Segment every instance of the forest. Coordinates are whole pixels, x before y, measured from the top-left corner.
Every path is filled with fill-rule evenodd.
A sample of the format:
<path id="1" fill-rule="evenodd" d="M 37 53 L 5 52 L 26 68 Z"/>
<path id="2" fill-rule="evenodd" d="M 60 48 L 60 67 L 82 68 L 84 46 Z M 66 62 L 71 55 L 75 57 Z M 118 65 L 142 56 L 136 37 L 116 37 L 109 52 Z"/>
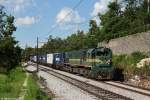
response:
<path id="1" fill-rule="evenodd" d="M 95 19 L 94 21 L 93 19 L 89 21 L 89 27 L 88 32 L 84 32 L 83 30 L 79 30 L 71 35 L 64 39 L 63 39 L 60 37 L 54 37 L 50 35 L 48 39 L 48 42 L 44 44 L 40 49 L 39 47 L 39 54 L 50 53 L 59 52 L 63 52 L 67 51 L 85 49 L 98 47 L 97 46 L 98 43 L 103 41 L 107 42 L 112 39 L 121 37 L 125 36 L 142 32 L 145 32 L 150 30 L 150 2 L 147 1 L 149 0 L 121 0 L 121 2 L 118 2 L 118 0 L 113 1 L 115 2 L 110 2 L 108 6 L 108 11 L 104 14 L 99 13 L 98 15 L 97 15 L 100 20 L 100 23 L 97 23 Z M 35 48 L 27 47 L 24 52 L 24 56 L 35 55 L 36 55 L 36 50 Z"/>

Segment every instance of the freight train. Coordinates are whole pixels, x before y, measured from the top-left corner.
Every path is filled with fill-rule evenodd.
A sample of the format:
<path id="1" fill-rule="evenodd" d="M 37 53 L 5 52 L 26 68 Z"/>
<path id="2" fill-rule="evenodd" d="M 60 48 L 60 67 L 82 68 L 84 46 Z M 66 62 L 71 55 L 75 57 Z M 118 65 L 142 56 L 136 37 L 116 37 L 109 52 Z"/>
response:
<path id="1" fill-rule="evenodd" d="M 112 65 L 112 50 L 108 48 L 104 47 L 98 47 L 100 48 L 96 48 L 85 50 L 81 50 L 68 52 L 58 53 L 54 53 L 41 55 L 35 56 L 31 56 L 30 59 L 33 62 L 42 64 L 53 68 L 61 70 L 72 73 L 80 75 L 91 78 L 96 79 L 115 79 L 116 77 L 120 79 L 121 76 L 122 78 L 122 74 L 115 74 L 118 73 Z M 119 75 L 119 77 L 117 76 Z"/>

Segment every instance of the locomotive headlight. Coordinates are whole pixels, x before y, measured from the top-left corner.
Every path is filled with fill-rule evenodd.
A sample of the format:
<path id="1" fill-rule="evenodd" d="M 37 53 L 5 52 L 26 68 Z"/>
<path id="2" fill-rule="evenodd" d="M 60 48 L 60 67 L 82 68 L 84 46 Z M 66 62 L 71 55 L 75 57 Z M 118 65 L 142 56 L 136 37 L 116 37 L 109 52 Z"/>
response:
<path id="1" fill-rule="evenodd" d="M 106 63 L 108 64 L 112 64 L 112 60 L 109 59 Z"/>

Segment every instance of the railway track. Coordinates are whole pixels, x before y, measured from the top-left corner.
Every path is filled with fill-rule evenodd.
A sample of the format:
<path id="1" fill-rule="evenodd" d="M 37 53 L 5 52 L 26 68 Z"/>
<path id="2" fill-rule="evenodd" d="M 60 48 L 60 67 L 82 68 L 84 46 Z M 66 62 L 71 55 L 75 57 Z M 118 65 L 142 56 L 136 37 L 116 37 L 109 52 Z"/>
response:
<path id="1" fill-rule="evenodd" d="M 93 80 L 86 78 L 82 76 L 77 75 L 70 73 L 58 70 L 53 69 L 45 66 L 41 66 L 39 67 L 44 68 L 43 70 L 48 72 L 50 75 L 50 72 L 56 73 L 57 71 L 57 74 L 61 74 L 61 76 L 65 76 L 66 78 L 62 80 L 67 81 L 70 83 L 74 85 L 75 82 L 71 80 L 71 82 L 65 79 L 69 79 L 67 77 L 71 78 L 72 76 L 74 81 L 75 80 L 79 82 L 80 82 L 81 79 L 81 82 L 86 85 L 84 87 L 79 87 L 83 85 L 82 84 L 80 85 L 76 85 L 77 87 L 82 88 L 82 90 L 88 91 L 90 93 L 97 96 L 97 97 L 102 98 L 108 100 L 130 100 L 132 99 L 137 100 L 150 100 L 150 91 L 149 89 L 145 89 L 130 85 L 123 84 L 122 82 L 115 82 L 109 81 L 105 82 Z M 108 91 L 109 96 L 111 95 L 110 91 L 115 94 L 117 94 L 119 98 L 117 99 L 117 98 L 117 96 L 115 96 L 116 99 L 114 99 L 112 96 L 112 99 L 111 98 L 111 97 L 107 99 L 107 95 L 102 95 L 105 94 L 104 91 L 101 96 L 100 94 L 99 96 L 99 94 L 101 90 L 106 91 L 104 90 Z M 92 86 L 96 88 L 90 89 L 91 87 L 90 86 Z M 93 90 L 97 92 L 98 93 L 93 92 Z M 87 84 L 91 84 L 90 85 L 89 87 Z M 57 76 L 56 76 L 56 77 L 60 78 Z"/>
<path id="2" fill-rule="evenodd" d="M 63 80 L 80 88 L 83 90 L 84 90 L 90 93 L 91 94 L 92 94 L 98 97 L 103 100 L 133 100 L 129 98 L 115 93 L 109 91 L 93 85 L 87 83 L 76 79 L 71 77 L 69 77 L 63 74 L 57 72 L 50 69 L 45 68 L 41 67 L 40 70 L 44 71 L 50 74 Z"/>
<path id="3" fill-rule="evenodd" d="M 105 83 L 104 81 L 104 83 L 117 87 L 125 89 L 129 91 L 136 92 L 140 94 L 142 94 L 146 96 L 149 96 L 150 98 L 150 90 L 149 89 L 141 88 L 127 84 L 119 82 L 106 81 Z"/>
<path id="4" fill-rule="evenodd" d="M 130 85 L 132 84 L 121 82 L 117 81 L 114 83 L 119 83 L 125 85 L 126 85 L 137 88 L 144 90 L 146 90 L 150 92 L 150 89 L 141 87 L 140 86 Z"/>

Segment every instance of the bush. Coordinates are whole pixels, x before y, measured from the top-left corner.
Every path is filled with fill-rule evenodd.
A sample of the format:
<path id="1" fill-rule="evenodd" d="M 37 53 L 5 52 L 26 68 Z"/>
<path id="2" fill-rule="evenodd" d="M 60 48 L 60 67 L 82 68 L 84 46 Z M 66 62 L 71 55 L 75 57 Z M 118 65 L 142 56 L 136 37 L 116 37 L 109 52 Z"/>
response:
<path id="1" fill-rule="evenodd" d="M 139 52 L 135 52 L 131 54 L 131 58 L 132 56 L 135 62 L 133 63 L 137 63 L 142 59 L 146 58 L 146 55 L 143 53 Z"/>
<path id="2" fill-rule="evenodd" d="M 113 65 L 118 68 L 123 69 L 127 66 L 125 66 L 126 64 L 125 65 L 126 62 L 125 61 L 126 55 L 122 55 L 118 56 L 113 56 Z"/>
<path id="3" fill-rule="evenodd" d="M 125 74 L 127 78 L 132 76 L 133 75 L 143 75 L 145 76 L 150 74 L 150 70 L 149 66 L 144 66 L 146 67 L 140 68 L 140 69 L 136 67 L 137 63 L 142 59 L 149 57 L 150 57 L 150 53 L 143 53 L 139 52 L 135 52 L 130 55 L 117 55 L 119 56 L 115 55 L 113 57 L 113 66 L 117 68 L 123 69 L 123 73 Z"/>
<path id="4" fill-rule="evenodd" d="M 12 69 L 17 65 L 19 64 L 21 57 L 21 51 L 20 47 L 14 45 L 16 45 L 16 40 L 15 42 L 14 38 L 10 37 L 9 38 L 5 38 L 2 40 L 0 40 L 0 57 L 1 55 L 0 60 L 0 68 L 3 70 L 0 70 L 0 72 L 1 72 L 5 71 L 3 72 L 8 72 Z"/>
<path id="5" fill-rule="evenodd" d="M 36 94 L 37 94 L 36 99 L 37 100 L 51 100 L 51 99 L 47 97 L 47 96 L 43 91 L 39 90 L 38 90 Z"/>

